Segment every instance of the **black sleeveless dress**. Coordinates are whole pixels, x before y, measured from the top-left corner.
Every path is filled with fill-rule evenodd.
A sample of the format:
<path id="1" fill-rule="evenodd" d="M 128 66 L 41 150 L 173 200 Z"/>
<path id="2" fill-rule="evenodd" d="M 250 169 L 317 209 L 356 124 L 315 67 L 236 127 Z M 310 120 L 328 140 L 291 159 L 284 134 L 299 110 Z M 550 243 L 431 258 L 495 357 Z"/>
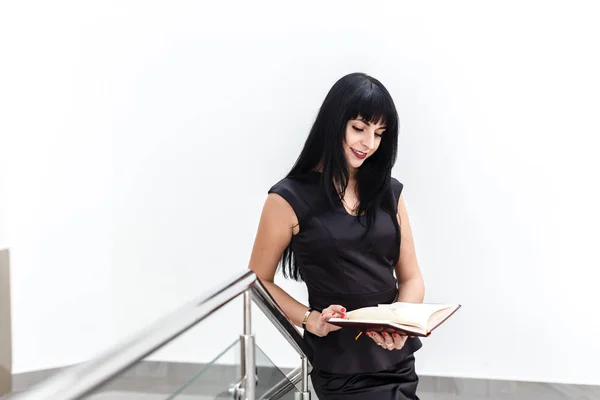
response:
<path id="1" fill-rule="evenodd" d="M 270 189 L 268 193 L 276 193 L 281 196 L 291 205 L 299 221 L 300 232 L 292 238 L 291 247 L 307 288 L 310 306 L 320 311 L 332 304 L 342 305 L 349 311 L 357 308 L 394 302 L 398 294 L 397 281 L 393 274 L 395 262 L 398 258 L 400 234 L 390 214 L 383 210 L 379 211 L 367 240 L 362 240 L 365 229 L 363 219 L 348 214 L 341 201 L 332 208 L 320 190 L 319 184 L 321 177 L 320 172 L 312 172 L 297 177 L 283 179 Z M 313 351 L 311 380 L 320 400 L 374 400 L 415 400 L 418 381 L 414 366 L 414 354 L 422 345 L 418 338 L 408 338 L 402 349 L 390 351 L 379 346 L 370 338 L 364 334 L 355 339 L 358 332 L 351 329 L 341 329 L 320 338 L 305 330 L 304 338 Z M 390 193 L 396 206 L 403 186 L 400 182 L 392 178 Z"/>

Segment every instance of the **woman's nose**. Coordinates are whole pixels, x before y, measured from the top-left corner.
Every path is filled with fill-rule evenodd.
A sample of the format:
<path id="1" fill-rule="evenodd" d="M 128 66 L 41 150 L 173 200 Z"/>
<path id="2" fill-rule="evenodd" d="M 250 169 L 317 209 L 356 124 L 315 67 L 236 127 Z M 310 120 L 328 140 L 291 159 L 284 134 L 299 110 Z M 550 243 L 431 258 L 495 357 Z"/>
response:
<path id="1" fill-rule="evenodd" d="M 369 138 L 365 138 L 362 143 L 364 147 L 368 149 L 369 150 L 373 149 L 375 139 L 375 135 L 373 134 L 372 134 L 367 137 Z"/>

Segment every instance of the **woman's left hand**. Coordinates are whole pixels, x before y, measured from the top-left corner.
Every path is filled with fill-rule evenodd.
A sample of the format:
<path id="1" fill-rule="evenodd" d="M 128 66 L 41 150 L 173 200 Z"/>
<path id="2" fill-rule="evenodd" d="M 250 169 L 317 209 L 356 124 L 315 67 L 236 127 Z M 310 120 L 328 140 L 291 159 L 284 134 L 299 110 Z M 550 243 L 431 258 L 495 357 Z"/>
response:
<path id="1" fill-rule="evenodd" d="M 384 332 L 380 333 L 370 331 L 365 334 L 370 337 L 380 346 L 385 349 L 390 350 L 398 350 L 402 348 L 407 340 L 408 336 L 395 333 L 392 334 Z"/>

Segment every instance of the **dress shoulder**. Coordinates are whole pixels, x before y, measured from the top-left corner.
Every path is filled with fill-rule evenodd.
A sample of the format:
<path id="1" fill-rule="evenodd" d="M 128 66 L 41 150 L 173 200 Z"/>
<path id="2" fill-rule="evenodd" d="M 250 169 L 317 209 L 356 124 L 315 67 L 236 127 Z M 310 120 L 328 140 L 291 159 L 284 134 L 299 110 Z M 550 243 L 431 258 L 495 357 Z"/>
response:
<path id="1" fill-rule="evenodd" d="M 310 208 L 310 204 L 308 200 L 312 197 L 312 192 L 314 192 L 314 184 L 304 179 L 291 178 L 287 177 L 282 179 L 274 185 L 268 190 L 268 194 L 276 193 L 289 203 L 298 218 L 300 219 L 307 214 Z"/>
<path id="2" fill-rule="evenodd" d="M 395 201 L 396 206 L 397 205 L 404 186 L 399 180 L 393 177 L 391 179 L 391 186 Z"/>

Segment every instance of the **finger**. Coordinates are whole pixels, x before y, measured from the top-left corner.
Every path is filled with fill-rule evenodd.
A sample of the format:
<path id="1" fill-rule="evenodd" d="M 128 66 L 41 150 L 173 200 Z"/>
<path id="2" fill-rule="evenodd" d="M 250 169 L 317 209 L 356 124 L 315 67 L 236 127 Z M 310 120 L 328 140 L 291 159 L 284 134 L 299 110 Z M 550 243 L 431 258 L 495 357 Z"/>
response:
<path id="1" fill-rule="evenodd" d="M 384 339 L 379 333 L 371 331 L 372 332 L 367 332 L 367 335 L 372 338 L 375 342 L 377 344 L 383 347 L 385 347 L 385 341 Z"/>
<path id="2" fill-rule="evenodd" d="M 328 323 L 328 321 L 332 318 L 338 316 L 333 312 L 324 310 L 319 316 L 319 323 L 320 325 L 325 327 L 328 332 L 336 331 L 342 328 L 343 327 L 338 326 Z"/>
<path id="3" fill-rule="evenodd" d="M 343 306 L 337 305 L 330 305 L 330 306 L 323 310 L 323 313 L 328 315 L 331 314 L 333 318 L 334 317 L 341 318 L 345 318 L 346 316 L 346 310 Z"/>
<path id="4" fill-rule="evenodd" d="M 341 314 L 331 310 L 325 309 L 321 314 L 321 318 L 326 321 L 330 319 L 331 318 L 336 318 L 341 317 Z"/>
<path id="5" fill-rule="evenodd" d="M 370 331 L 366 331 L 365 334 L 367 336 L 373 339 L 373 341 L 377 342 L 376 341 L 374 337 L 374 332 Z"/>
<path id="6" fill-rule="evenodd" d="M 393 333 L 392 336 L 394 344 L 394 348 L 399 350 L 400 349 L 403 347 L 406 341 L 407 336 L 398 334 L 397 333 Z"/>
<path id="7" fill-rule="evenodd" d="M 379 344 L 383 344 L 385 341 L 383 337 L 380 333 L 376 332 L 371 332 L 371 336 L 375 342 L 376 342 Z"/>
<path id="8" fill-rule="evenodd" d="M 325 310 L 320 314 L 319 318 L 322 322 L 326 322 L 331 318 L 333 317 L 333 313 L 330 311 L 325 311 Z"/>
<path id="9" fill-rule="evenodd" d="M 331 305 L 327 308 L 329 309 L 336 312 L 341 314 L 345 314 L 346 312 L 346 308 L 340 305 Z"/>
<path id="10" fill-rule="evenodd" d="M 395 347 L 394 341 L 390 333 L 382 332 L 382 335 L 385 341 L 385 344 L 386 348 L 390 349 L 394 349 Z"/>

